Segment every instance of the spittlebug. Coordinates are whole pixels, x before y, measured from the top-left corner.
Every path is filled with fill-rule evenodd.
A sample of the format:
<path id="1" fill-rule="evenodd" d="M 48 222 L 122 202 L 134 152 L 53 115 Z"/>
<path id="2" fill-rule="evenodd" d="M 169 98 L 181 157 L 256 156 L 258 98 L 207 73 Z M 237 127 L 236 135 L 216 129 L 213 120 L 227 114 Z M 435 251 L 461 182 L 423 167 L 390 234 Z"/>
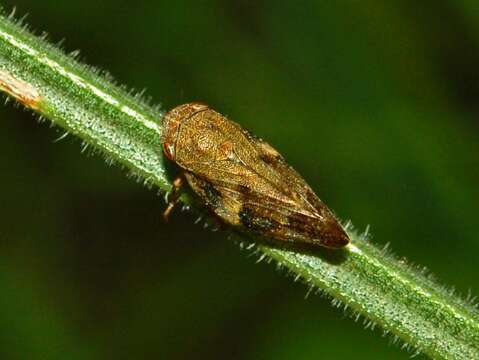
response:
<path id="1" fill-rule="evenodd" d="M 349 243 L 349 237 L 332 213 L 315 194 L 305 181 L 285 160 L 274 148 L 239 125 L 201 103 L 188 103 L 174 108 L 165 115 L 163 122 L 162 143 L 164 154 L 182 169 L 182 174 L 193 191 L 210 211 L 223 222 L 242 230 L 275 240 L 297 243 L 306 243 L 332 248 L 341 248 Z M 177 189 L 183 183 L 179 177 L 174 185 Z M 172 210 L 175 199 L 165 212 L 166 216 Z"/>

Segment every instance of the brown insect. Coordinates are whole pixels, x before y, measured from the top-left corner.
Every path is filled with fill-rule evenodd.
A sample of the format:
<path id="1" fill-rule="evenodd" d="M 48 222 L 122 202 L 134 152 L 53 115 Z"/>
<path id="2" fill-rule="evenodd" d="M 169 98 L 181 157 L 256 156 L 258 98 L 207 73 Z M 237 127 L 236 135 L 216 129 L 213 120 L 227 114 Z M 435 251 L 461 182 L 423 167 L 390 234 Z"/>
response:
<path id="1" fill-rule="evenodd" d="M 341 248 L 349 243 L 349 237 L 332 213 L 315 194 L 305 181 L 285 160 L 278 152 L 267 143 L 249 132 L 236 123 L 201 103 L 189 103 L 174 108 L 164 116 L 162 141 L 164 154 L 184 171 L 182 176 L 174 181 L 173 198 L 164 214 L 167 218 L 175 203 L 177 191 L 182 184 L 183 176 L 191 188 L 211 212 L 224 222 L 241 230 L 246 230 L 271 239 L 290 242 L 315 244 L 330 248 Z"/>

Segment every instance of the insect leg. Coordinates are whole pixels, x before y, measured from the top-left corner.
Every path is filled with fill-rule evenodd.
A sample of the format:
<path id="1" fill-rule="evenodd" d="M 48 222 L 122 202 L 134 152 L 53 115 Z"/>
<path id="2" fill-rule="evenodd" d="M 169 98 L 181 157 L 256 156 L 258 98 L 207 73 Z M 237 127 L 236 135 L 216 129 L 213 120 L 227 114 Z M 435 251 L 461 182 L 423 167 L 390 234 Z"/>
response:
<path id="1" fill-rule="evenodd" d="M 173 185 L 171 193 L 169 197 L 168 205 L 164 212 L 163 213 L 163 217 L 165 221 L 168 221 L 170 213 L 171 213 L 178 201 L 180 188 L 183 186 L 184 180 L 183 176 L 181 175 L 180 175 L 173 181 Z"/>

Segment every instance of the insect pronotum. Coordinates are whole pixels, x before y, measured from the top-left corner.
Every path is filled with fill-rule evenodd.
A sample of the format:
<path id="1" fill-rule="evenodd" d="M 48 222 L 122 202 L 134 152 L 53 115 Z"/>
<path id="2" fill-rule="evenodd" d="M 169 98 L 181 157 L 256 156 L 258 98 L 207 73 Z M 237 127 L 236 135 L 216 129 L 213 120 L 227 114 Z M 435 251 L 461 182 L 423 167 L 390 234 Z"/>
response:
<path id="1" fill-rule="evenodd" d="M 307 243 L 332 248 L 341 248 L 349 243 L 349 237 L 336 218 L 311 189 L 305 181 L 285 160 L 274 148 L 239 125 L 201 103 L 188 103 L 174 108 L 165 115 L 162 139 L 163 150 L 167 158 L 176 163 L 182 170 L 182 175 L 174 183 L 174 194 L 182 184 L 183 177 L 193 191 L 210 211 L 223 222 L 242 230 L 275 240 L 297 243 Z M 176 195 L 165 212 L 165 217 L 169 214 L 176 200 Z"/>

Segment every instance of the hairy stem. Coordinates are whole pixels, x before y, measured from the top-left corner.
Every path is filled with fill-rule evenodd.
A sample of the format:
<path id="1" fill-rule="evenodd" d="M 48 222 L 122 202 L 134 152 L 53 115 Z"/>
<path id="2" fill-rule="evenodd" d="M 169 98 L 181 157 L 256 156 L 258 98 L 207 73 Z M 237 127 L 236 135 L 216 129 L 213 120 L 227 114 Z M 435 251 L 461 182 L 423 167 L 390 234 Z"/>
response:
<path id="1" fill-rule="evenodd" d="M 149 106 L 136 97 L 130 95 L 90 68 L 79 64 L 70 56 L 65 55 L 45 41 L 34 36 L 6 17 L 0 17 L 0 89 L 19 102 L 70 133 L 76 135 L 111 159 L 121 164 L 148 183 L 164 191 L 171 190 L 171 182 L 167 179 L 160 141 L 162 112 Z M 476 311 L 420 273 L 370 244 L 362 237 L 350 230 L 352 244 L 342 251 L 331 252 L 319 250 L 315 255 L 258 245 L 258 249 L 264 257 L 273 259 L 312 286 L 319 288 L 332 297 L 335 304 L 341 304 L 393 334 L 415 349 L 437 359 L 468 359 L 479 358 L 479 318 Z"/>

